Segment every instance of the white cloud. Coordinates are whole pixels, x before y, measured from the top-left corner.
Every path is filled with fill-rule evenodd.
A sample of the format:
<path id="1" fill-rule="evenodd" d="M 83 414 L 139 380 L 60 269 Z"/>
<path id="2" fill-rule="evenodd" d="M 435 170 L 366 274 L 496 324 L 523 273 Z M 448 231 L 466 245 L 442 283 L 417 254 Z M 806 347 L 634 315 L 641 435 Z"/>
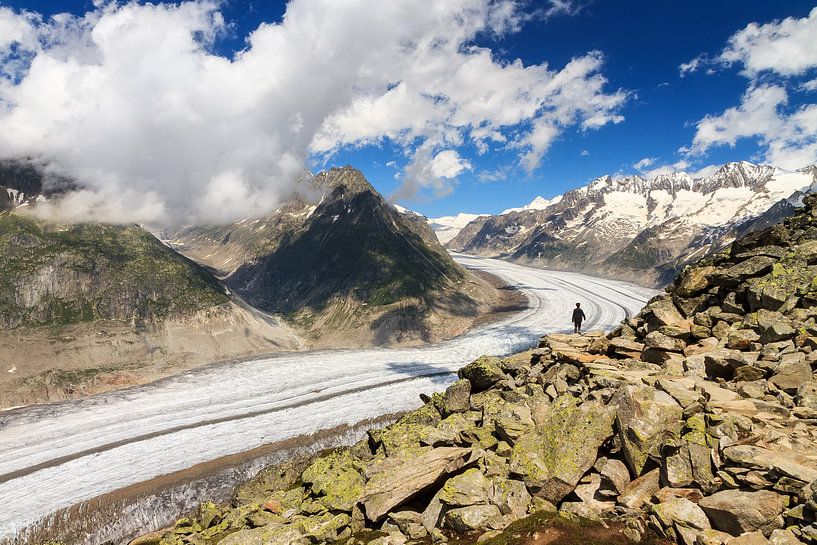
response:
<path id="1" fill-rule="evenodd" d="M 799 75 L 817 66 L 817 48 L 814 43 L 817 36 L 817 8 L 813 8 L 807 17 L 797 19 L 792 17 L 761 25 L 751 23 L 730 38 L 726 47 L 719 56 L 719 60 L 726 64 L 741 64 L 746 75 L 753 78 L 762 72 L 768 71 L 787 76 Z"/>
<path id="2" fill-rule="evenodd" d="M 683 77 L 698 70 L 702 63 L 708 62 L 705 55 L 699 55 L 690 61 L 686 63 L 682 63 L 679 67 L 681 77 Z"/>
<path id="3" fill-rule="evenodd" d="M 587 149 L 581 151 L 580 156 L 585 157 L 590 155 L 590 153 Z"/>
<path id="4" fill-rule="evenodd" d="M 97 9 L 81 17 L 63 15 L 50 19 L 0 8 L 0 116 L 0 157 L 29 156 L 80 179 L 86 186 L 85 197 L 60 210 L 67 219 L 112 218 L 121 221 L 223 221 L 266 211 L 290 191 L 311 154 L 328 160 L 336 150 L 390 140 L 403 147 L 409 159 L 400 193 L 407 196 L 426 188 L 439 195 L 452 189 L 455 178 L 424 179 L 440 170 L 430 165 L 444 151 L 467 145 L 485 153 L 494 144 L 520 148 L 520 162 L 532 171 L 555 138 L 570 126 L 588 130 L 622 120 L 618 111 L 628 96 L 622 91 L 606 92 L 600 52 L 577 57 L 562 69 L 498 60 L 489 49 L 472 46 L 477 35 L 515 32 L 526 18 L 514 0 L 427 0 L 338 2 L 334 0 L 291 0 L 281 24 L 263 24 L 248 36 L 245 49 L 230 59 L 212 53 L 213 45 L 227 29 L 215 0 L 197 0 L 178 4 L 97 3 Z M 573 3 L 551 1 L 552 14 L 565 11 Z M 136 195 L 151 206 L 126 206 Z"/>
<path id="5" fill-rule="evenodd" d="M 651 157 L 646 157 L 633 164 L 633 167 L 638 170 L 643 170 L 655 164 L 658 159 Z"/>
<path id="6" fill-rule="evenodd" d="M 807 92 L 817 88 L 817 79 L 798 84 L 793 78 L 805 76 L 817 67 L 817 50 L 814 46 L 814 38 L 817 34 L 817 7 L 806 17 L 799 19 L 789 18 L 765 24 L 752 23 L 733 35 L 715 61 L 726 66 L 741 65 L 741 73 L 750 80 L 738 106 L 729 108 L 718 115 L 708 115 L 696 123 L 696 132 L 691 145 L 680 150 L 689 156 L 702 156 L 713 147 L 723 145 L 733 146 L 742 138 L 756 138 L 761 148 L 760 154 L 766 162 L 788 169 L 799 168 L 817 162 L 817 104 L 805 104 L 795 107 L 789 106 L 789 88 Z M 771 84 L 768 74 L 776 76 Z"/>
<path id="7" fill-rule="evenodd" d="M 697 123 L 697 128 L 689 154 L 700 155 L 713 146 L 725 144 L 733 146 L 739 138 L 776 134 L 780 131 L 783 121 L 778 111 L 779 107 L 788 101 L 786 90 L 780 85 L 761 85 L 754 87 L 750 87 L 742 97 L 740 106 L 727 109 L 721 114 L 717 116 L 707 116 Z"/>
<path id="8" fill-rule="evenodd" d="M 466 170 L 471 170 L 472 166 L 470 162 L 462 158 L 456 150 L 445 150 L 436 154 L 433 159 L 429 164 L 429 171 L 432 176 L 438 178 L 445 178 L 449 179 L 457 177 L 461 173 Z"/>

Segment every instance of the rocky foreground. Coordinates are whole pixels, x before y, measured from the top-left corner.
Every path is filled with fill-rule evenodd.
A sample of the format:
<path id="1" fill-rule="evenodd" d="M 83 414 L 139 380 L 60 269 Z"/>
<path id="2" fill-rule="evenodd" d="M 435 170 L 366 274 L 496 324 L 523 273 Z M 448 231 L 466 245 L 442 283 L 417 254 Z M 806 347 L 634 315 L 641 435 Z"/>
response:
<path id="1" fill-rule="evenodd" d="M 817 384 L 814 373 L 817 355 L 817 197 L 807 197 L 803 211 L 779 225 L 737 240 L 728 250 L 683 272 L 668 293 L 652 299 L 640 313 L 609 334 L 547 335 L 537 349 L 507 358 L 482 357 L 460 370 L 460 379 L 443 392 L 425 399 L 425 405 L 384 429 L 372 430 L 363 442 L 312 459 L 269 468 L 238 489 L 231 505 L 204 503 L 196 516 L 179 520 L 173 528 L 136 539 L 133 544 L 277 545 L 333 542 L 386 545 L 413 543 L 546 543 L 540 534 L 519 530 L 544 523 L 553 512 L 559 520 L 595 520 L 619 529 L 619 538 L 636 542 L 658 536 L 686 545 L 743 545 L 817 543 Z"/>

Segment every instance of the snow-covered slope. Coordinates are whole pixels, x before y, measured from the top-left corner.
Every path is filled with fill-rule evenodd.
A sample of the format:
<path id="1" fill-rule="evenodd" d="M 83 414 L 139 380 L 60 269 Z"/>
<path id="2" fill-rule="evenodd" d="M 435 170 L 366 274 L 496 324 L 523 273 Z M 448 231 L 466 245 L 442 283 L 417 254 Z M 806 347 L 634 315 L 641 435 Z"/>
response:
<path id="1" fill-rule="evenodd" d="M 445 244 L 457 235 L 462 228 L 478 218 L 488 216 L 477 214 L 460 213 L 454 216 L 446 216 L 428 219 L 428 223 L 434 231 L 440 243 Z"/>
<path id="2" fill-rule="evenodd" d="M 555 204 L 561 200 L 561 196 L 554 197 L 553 199 L 546 199 L 541 196 L 536 196 L 529 204 L 519 207 L 506 209 L 500 214 L 507 214 L 513 212 L 518 212 L 532 210 L 545 210 L 549 205 Z"/>
<path id="3" fill-rule="evenodd" d="M 699 256 L 729 242 L 757 218 L 770 214 L 785 214 L 787 209 L 798 205 L 803 194 L 817 187 L 817 170 L 814 166 L 795 171 L 787 171 L 765 165 L 739 162 L 726 164 L 709 177 L 694 178 L 683 172 L 660 175 L 649 179 L 638 176 L 615 177 L 605 176 L 554 199 L 543 209 L 522 208 L 494 216 L 479 218 L 466 226 L 448 243 L 448 248 L 486 256 L 505 256 L 516 260 L 553 268 L 590 271 L 659 284 L 668 281 L 693 254 Z"/>

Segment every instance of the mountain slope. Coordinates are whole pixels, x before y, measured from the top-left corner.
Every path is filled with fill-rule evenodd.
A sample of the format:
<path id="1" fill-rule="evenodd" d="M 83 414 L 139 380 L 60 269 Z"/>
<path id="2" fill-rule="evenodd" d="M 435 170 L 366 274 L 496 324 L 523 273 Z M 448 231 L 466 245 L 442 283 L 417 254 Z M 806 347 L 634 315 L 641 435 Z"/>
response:
<path id="1" fill-rule="evenodd" d="M 649 179 L 633 176 L 618 178 L 606 176 L 554 199 L 544 209 L 526 209 L 474 220 L 446 245 L 450 248 L 475 254 L 503 256 L 525 263 L 552 268 L 585 271 L 659 285 L 667 283 L 684 264 L 728 243 L 754 226 L 759 227 L 781 219 L 817 182 L 817 170 L 813 167 L 791 172 L 768 166 L 743 162 L 726 164 L 712 176 L 694 179 L 685 173 L 662 175 Z"/>
<path id="2" fill-rule="evenodd" d="M 490 307 L 499 296 L 489 285 L 468 275 L 440 245 L 423 217 L 410 212 L 401 212 L 380 196 L 357 170 L 349 167 L 332 169 L 301 181 L 309 198 L 297 197 L 266 217 L 249 219 L 226 226 L 184 229 L 170 235 L 171 243 L 186 255 L 219 272 L 228 286 L 251 304 L 266 311 L 285 315 L 295 324 L 305 329 L 317 345 L 349 346 L 430 340 L 459 333 Z"/>

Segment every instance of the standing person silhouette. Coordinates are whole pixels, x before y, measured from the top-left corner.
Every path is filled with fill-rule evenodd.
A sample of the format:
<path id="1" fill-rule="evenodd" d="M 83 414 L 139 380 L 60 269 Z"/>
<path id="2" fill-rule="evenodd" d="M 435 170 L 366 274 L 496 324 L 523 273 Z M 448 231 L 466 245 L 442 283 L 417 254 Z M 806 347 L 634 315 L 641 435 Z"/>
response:
<path id="1" fill-rule="evenodd" d="M 572 319 L 574 326 L 574 333 L 581 334 L 581 325 L 584 320 L 586 320 L 586 316 L 584 312 L 580 307 L 580 303 L 576 303 L 576 308 L 573 310 Z"/>

